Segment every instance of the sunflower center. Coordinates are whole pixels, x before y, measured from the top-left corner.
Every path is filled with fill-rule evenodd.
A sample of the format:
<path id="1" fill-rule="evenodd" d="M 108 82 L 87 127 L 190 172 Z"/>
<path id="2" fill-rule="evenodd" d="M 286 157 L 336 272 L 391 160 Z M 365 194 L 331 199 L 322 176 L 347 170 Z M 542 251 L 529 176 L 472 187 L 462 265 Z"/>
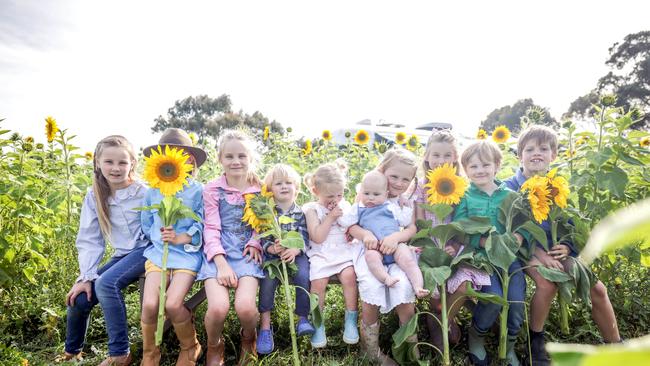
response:
<path id="1" fill-rule="evenodd" d="M 455 188 L 454 182 L 449 179 L 442 179 L 438 181 L 436 185 L 436 189 L 437 193 L 443 196 L 447 196 L 452 194 L 454 192 Z"/>
<path id="2" fill-rule="evenodd" d="M 170 162 L 165 162 L 159 166 L 158 170 L 159 174 L 158 175 L 160 179 L 165 182 L 172 182 L 178 179 L 179 175 L 179 171 L 174 163 Z"/>
<path id="3" fill-rule="evenodd" d="M 505 136 L 505 135 L 503 131 L 499 131 L 496 133 L 496 137 L 499 139 L 503 139 Z"/>

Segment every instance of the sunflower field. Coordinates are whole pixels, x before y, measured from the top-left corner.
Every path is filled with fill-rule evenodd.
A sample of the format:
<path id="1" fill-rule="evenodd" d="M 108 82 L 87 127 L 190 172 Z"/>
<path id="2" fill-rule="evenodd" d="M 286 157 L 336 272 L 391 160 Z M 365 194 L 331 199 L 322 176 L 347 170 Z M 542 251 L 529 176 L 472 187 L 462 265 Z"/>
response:
<path id="1" fill-rule="evenodd" d="M 46 117 L 44 136 L 24 136 L 18 131 L 3 130 L 0 119 L 0 365 L 50 365 L 60 363 L 66 327 L 64 298 L 78 274 L 75 241 L 81 203 L 91 183 L 93 153 L 84 153 L 74 144 L 80 139 L 53 118 Z M 589 128 L 566 120 L 557 131 L 560 141 L 558 157 L 552 166 L 569 181 L 570 193 L 567 210 L 575 223 L 580 242 L 584 243 L 595 225 L 610 213 L 648 197 L 650 192 L 650 132 L 630 129 L 630 125 L 641 117 L 637 110 L 624 111 L 601 102 Z M 332 143 L 330 131 L 322 131 L 321 137 L 311 140 L 298 140 L 289 132 L 280 135 L 267 129 L 249 132 L 259 143 L 259 163 L 257 167 L 260 176 L 276 162 L 291 164 L 302 175 L 313 171 L 321 164 L 343 158 L 348 167 L 347 201 L 352 201 L 355 194 L 354 188 L 365 173 L 375 167 L 388 147 L 386 143 L 369 145 L 368 131 L 360 131 L 355 135 L 348 135 L 346 144 L 339 146 Z M 650 333 L 650 245 L 636 244 L 600 257 L 593 262 L 591 269 L 606 285 L 617 316 L 621 337 L 631 339 Z M 325 313 L 328 335 L 328 348 L 313 351 L 307 338 L 299 339 L 301 362 L 306 365 L 366 365 L 357 346 L 347 346 L 342 340 L 344 304 L 340 286 L 332 285 L 328 291 Z M 597 344 L 601 339 L 588 307 L 578 300 L 568 307 L 570 333 L 562 333 L 559 306 L 554 302 L 546 327 L 548 341 Z M 260 365 L 283 365 L 292 363 L 287 308 L 279 295 L 274 313 L 276 352 L 259 360 Z M 107 356 L 105 323 L 99 306 L 94 308 L 88 330 L 83 360 L 69 364 L 96 365 Z M 493 139 L 504 152 L 503 166 L 497 178 L 508 178 L 518 168 L 515 137 L 504 126 L 493 131 L 478 130 L 477 139 Z M 138 362 L 142 351 L 139 321 L 139 293 L 136 285 L 125 290 L 132 352 Z M 236 362 L 239 342 L 239 324 L 232 310 L 225 324 L 226 352 L 228 364 Z M 220 175 L 214 146 L 204 146 L 209 158 L 199 171 L 198 180 L 204 184 Z M 399 328 L 396 315 L 382 316 L 381 346 L 386 351 L 391 350 L 392 334 Z M 164 365 L 173 365 L 178 347 L 176 338 L 171 331 L 164 336 L 162 349 Z M 422 157 L 424 149 L 417 137 L 398 132 L 396 142 Z M 452 364 L 463 364 L 467 345 L 464 340 L 450 351 Z M 196 317 L 200 342 L 205 345 L 205 333 L 202 322 L 206 307 L 205 303 L 197 308 Z M 423 345 L 420 350 L 422 360 L 439 360 L 440 355 Z M 299 204 L 313 200 L 309 192 L 303 185 L 298 197 Z M 525 332 L 521 331 L 518 354 L 525 355 L 527 347 Z M 462 328 L 468 326 L 470 314 L 464 309 L 459 316 Z M 420 340 L 427 340 L 426 327 L 419 326 Z M 541 120 L 532 112 L 527 118 L 530 124 Z M 496 333 L 488 340 L 492 346 L 498 342 Z M 417 307 L 424 311 L 428 304 L 421 302 Z M 528 301 L 533 288 L 530 280 Z M 418 176 L 423 177 L 427 172 L 418 171 Z M 196 283 L 193 292 L 201 286 Z"/>

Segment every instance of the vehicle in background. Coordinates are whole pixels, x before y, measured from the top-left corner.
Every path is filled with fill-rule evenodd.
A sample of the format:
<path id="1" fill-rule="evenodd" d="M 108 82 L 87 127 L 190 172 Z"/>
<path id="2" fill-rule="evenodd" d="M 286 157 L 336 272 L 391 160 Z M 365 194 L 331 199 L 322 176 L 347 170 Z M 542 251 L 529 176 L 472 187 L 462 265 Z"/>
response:
<path id="1" fill-rule="evenodd" d="M 376 123 L 369 119 L 365 119 L 356 123 L 350 128 L 339 129 L 332 131 L 332 141 L 337 144 L 341 145 L 346 143 L 348 139 L 344 134 L 349 133 L 349 140 L 353 141 L 355 134 L 360 130 L 365 130 L 369 135 L 369 144 L 373 144 L 376 142 L 385 142 L 390 145 L 395 143 L 396 134 L 399 132 L 405 133 L 407 139 L 412 135 L 416 135 L 420 143 L 424 145 L 431 134 L 434 130 L 450 129 L 451 130 L 453 126 L 449 123 L 441 123 L 433 122 L 423 124 L 414 128 L 398 123 L 388 122 L 384 120 L 380 119 Z"/>

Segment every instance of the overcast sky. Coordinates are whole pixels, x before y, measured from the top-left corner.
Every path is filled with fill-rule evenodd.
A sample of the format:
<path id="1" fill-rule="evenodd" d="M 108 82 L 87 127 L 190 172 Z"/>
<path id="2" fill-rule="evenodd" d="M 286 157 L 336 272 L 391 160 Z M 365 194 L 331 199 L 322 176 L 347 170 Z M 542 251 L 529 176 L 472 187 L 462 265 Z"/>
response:
<path id="1" fill-rule="evenodd" d="M 228 1 L 147 2 L 143 1 L 52 1 L 0 0 L 0 118 L 7 118 L 1 126 L 44 140 L 44 118 L 52 114 L 62 127 L 77 135 L 76 144 L 89 151 L 101 137 L 116 133 L 126 135 L 138 148 L 158 141 L 150 129 L 156 116 L 164 114 L 175 101 L 191 95 L 230 95 L 234 109 L 252 113 L 257 110 L 286 126 L 293 127 L 297 135 L 318 136 L 323 128 L 346 127 L 364 118 L 381 119 L 414 125 L 435 121 L 453 123 L 455 130 L 472 135 L 482 119 L 494 109 L 527 97 L 550 110 L 557 119 L 575 98 L 593 89 L 599 77 L 607 73 L 608 48 L 629 34 L 649 29 L 650 1 L 460 1 L 448 2 L 418 1 Z"/>

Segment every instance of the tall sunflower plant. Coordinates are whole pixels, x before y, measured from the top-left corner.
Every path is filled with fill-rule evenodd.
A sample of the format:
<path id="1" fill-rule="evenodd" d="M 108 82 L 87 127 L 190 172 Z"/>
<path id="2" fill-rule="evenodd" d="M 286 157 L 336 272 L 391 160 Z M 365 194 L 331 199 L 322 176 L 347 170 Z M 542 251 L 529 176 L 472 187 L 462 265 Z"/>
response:
<path id="1" fill-rule="evenodd" d="M 185 218 L 190 218 L 200 223 L 201 218 L 195 214 L 191 208 L 186 206 L 181 200 L 175 196 L 188 182 L 193 166 L 187 163 L 189 157 L 183 149 L 166 146 L 164 150 L 159 146 L 151 152 L 151 156 L 145 157 L 144 178 L 151 188 L 158 188 L 164 197 L 159 204 L 136 208 L 136 210 L 157 210 L 164 227 L 175 225 L 178 220 Z M 161 281 L 159 292 L 159 309 L 157 319 L 157 328 L 155 336 L 156 346 L 161 344 L 164 327 L 167 280 L 167 264 L 169 249 L 169 242 L 163 242 L 163 249 Z"/>
<path id="2" fill-rule="evenodd" d="M 451 365 L 448 335 L 449 323 L 447 300 L 447 281 L 455 270 L 462 264 L 472 265 L 475 254 L 469 247 L 454 257 L 450 256 L 444 249 L 444 245 L 453 239 L 460 239 L 466 235 L 481 234 L 487 231 L 492 227 L 489 221 L 482 218 L 471 218 L 444 224 L 433 226 L 432 220 L 417 220 L 418 233 L 411 239 L 410 244 L 421 249 L 419 265 L 424 277 L 425 287 L 432 293 L 439 293 L 442 307 L 440 319 L 429 312 L 419 312 L 408 322 L 403 325 L 393 336 L 393 354 L 397 362 L 402 364 L 416 361 L 425 366 L 429 361 L 418 360 L 416 349 L 417 345 L 410 344 L 407 339 L 417 332 L 418 323 L 417 318 L 421 315 L 428 315 L 440 323 L 443 337 L 443 349 L 438 349 L 434 346 L 427 343 L 420 343 L 434 348 L 441 355 L 443 365 Z M 420 206 L 435 215 L 439 223 L 443 223 L 463 197 L 468 185 L 467 182 L 456 174 L 456 168 L 448 164 L 427 172 L 427 181 L 425 185 L 427 197 L 426 203 Z"/>
<path id="3" fill-rule="evenodd" d="M 250 225 L 258 234 L 257 239 L 267 238 L 278 240 L 280 245 L 285 248 L 305 250 L 305 243 L 301 234 L 295 231 L 289 231 L 283 230 L 281 225 L 290 224 L 296 220 L 282 214 L 278 217 L 273 196 L 264 184 L 261 194 L 245 194 L 245 206 L 242 221 Z M 288 312 L 290 332 L 292 343 L 292 353 L 294 366 L 300 365 L 300 360 L 298 354 L 297 339 L 295 331 L 294 310 L 294 303 L 291 299 L 291 292 L 289 278 L 289 274 L 298 271 L 295 263 L 288 264 L 278 258 L 264 262 L 264 268 L 268 271 L 270 278 L 279 280 L 283 287 Z M 310 310 L 314 326 L 319 327 L 322 323 L 322 316 L 317 295 L 311 293 L 302 287 L 295 286 L 310 296 Z"/>

